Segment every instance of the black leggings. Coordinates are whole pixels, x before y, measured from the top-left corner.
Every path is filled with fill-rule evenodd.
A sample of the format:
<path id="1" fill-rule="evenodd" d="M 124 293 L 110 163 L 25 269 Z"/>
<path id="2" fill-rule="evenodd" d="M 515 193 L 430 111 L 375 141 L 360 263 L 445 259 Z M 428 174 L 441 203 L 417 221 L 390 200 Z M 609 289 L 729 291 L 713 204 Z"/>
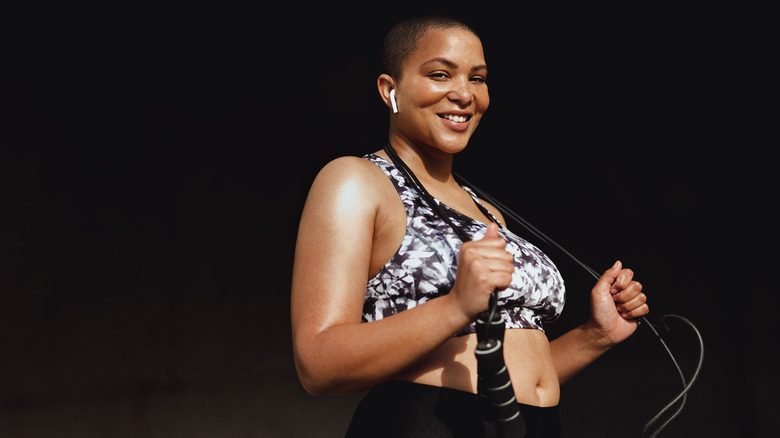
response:
<path id="1" fill-rule="evenodd" d="M 371 390 L 358 406 L 356 410 L 345 438 L 383 437 L 404 438 L 491 438 L 498 437 L 496 422 L 485 418 L 482 405 L 477 395 L 464 391 L 400 381 L 390 381 Z M 527 430 L 525 438 L 560 438 L 560 424 L 558 406 L 544 408 L 519 404 Z"/>

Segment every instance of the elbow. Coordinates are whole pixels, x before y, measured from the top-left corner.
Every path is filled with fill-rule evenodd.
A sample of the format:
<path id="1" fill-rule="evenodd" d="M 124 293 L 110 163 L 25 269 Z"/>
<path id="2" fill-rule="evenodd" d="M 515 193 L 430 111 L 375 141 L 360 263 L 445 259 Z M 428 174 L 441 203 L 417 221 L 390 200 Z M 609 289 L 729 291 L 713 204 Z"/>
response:
<path id="1" fill-rule="evenodd" d="M 320 372 L 309 370 L 300 365 L 297 365 L 297 370 L 300 383 L 306 392 L 313 396 L 322 396 L 342 394 L 350 391 L 345 391 L 336 380 L 327 376 Z"/>
<path id="2" fill-rule="evenodd" d="M 295 357 L 295 364 L 298 377 L 301 384 L 305 391 L 313 396 L 319 396 L 334 395 L 340 393 L 336 379 L 325 370 L 320 361 L 313 360 L 312 358 L 307 359 L 305 356 L 296 352 Z"/>
<path id="3" fill-rule="evenodd" d="M 297 370 L 300 383 L 306 392 L 313 396 L 322 396 L 334 394 L 330 384 L 326 380 L 319 377 L 308 372 L 299 365 L 298 364 Z"/>
<path id="4" fill-rule="evenodd" d="M 310 395 L 320 397 L 318 396 L 338 395 L 355 393 L 367 390 L 388 379 L 378 379 L 366 378 L 360 379 L 352 378 L 348 378 L 340 374 L 336 375 L 330 375 L 322 371 L 312 372 L 307 372 L 298 367 L 298 372 L 299 380 L 302 386 Z"/>
<path id="5" fill-rule="evenodd" d="M 323 368 L 324 361 L 322 357 L 317 357 L 316 343 L 307 342 L 307 338 L 296 338 L 293 332 L 293 357 L 295 366 L 299 381 L 306 392 L 313 396 L 322 396 L 332 394 L 331 385 L 325 375 Z"/>
<path id="6" fill-rule="evenodd" d="M 330 386 L 322 384 L 315 382 L 300 380 L 306 392 L 315 397 L 319 397 L 339 394 L 335 391 Z"/>
<path id="7" fill-rule="evenodd" d="M 312 396 L 318 396 L 337 395 L 360 392 L 369 389 L 379 383 L 377 379 L 371 378 L 358 373 L 359 377 L 352 372 L 344 372 L 344 370 L 353 368 L 331 364 L 330 366 L 324 365 L 327 361 L 322 360 L 312 357 L 305 359 L 296 354 L 295 363 L 299 380 L 303 388 Z"/>
<path id="8" fill-rule="evenodd" d="M 310 394 L 314 396 L 336 395 L 363 391 L 373 386 L 376 381 L 376 373 L 371 366 L 366 366 L 365 360 L 358 358 L 333 343 L 327 337 L 315 336 L 307 338 L 294 338 L 293 345 L 294 360 L 299 380 L 303 388 Z"/>

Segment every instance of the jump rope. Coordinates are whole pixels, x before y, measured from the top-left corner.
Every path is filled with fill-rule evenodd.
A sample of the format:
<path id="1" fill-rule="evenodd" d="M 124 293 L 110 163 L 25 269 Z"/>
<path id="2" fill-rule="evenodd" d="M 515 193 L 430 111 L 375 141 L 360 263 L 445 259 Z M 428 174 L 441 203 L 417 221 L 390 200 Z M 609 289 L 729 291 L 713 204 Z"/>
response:
<path id="1" fill-rule="evenodd" d="M 478 396 L 484 401 L 483 406 L 492 406 L 492 412 L 487 412 L 491 417 L 496 419 L 500 435 L 505 436 L 523 437 L 525 433 L 525 425 L 514 397 L 514 391 L 504 362 L 503 345 L 505 322 L 497 311 L 497 289 L 490 296 L 488 310 L 478 315 L 476 323 L 476 331 L 478 342 L 475 352 L 478 369 Z M 687 400 L 687 394 L 701 371 L 704 355 L 704 345 L 702 336 L 696 326 L 687 319 L 679 315 L 669 314 L 661 317 L 659 325 L 651 324 L 644 316 L 639 318 L 642 326 L 648 327 L 669 356 L 681 380 L 682 390 L 643 426 L 641 437 L 656 438 L 664 428 L 682 412 Z M 698 341 L 698 363 L 690 380 L 687 379 L 674 355 L 658 330 L 672 331 L 666 322 L 670 319 L 674 319 L 683 323 L 693 331 Z M 542 242 L 559 250 L 596 279 L 600 278 L 599 273 L 582 262 L 560 245 L 513 211 L 453 171 L 453 175 L 458 183 L 469 188 L 480 198 L 490 203 L 500 210 L 505 217 L 512 220 Z M 419 180 L 388 143 L 384 149 L 396 167 L 400 169 L 409 185 L 414 188 L 433 211 L 450 226 L 464 243 L 472 239 L 462 230 L 454 225 L 442 208 L 427 191 Z M 671 415 L 666 413 L 676 405 L 677 409 Z M 656 424 L 663 416 L 668 416 L 663 422 Z"/>

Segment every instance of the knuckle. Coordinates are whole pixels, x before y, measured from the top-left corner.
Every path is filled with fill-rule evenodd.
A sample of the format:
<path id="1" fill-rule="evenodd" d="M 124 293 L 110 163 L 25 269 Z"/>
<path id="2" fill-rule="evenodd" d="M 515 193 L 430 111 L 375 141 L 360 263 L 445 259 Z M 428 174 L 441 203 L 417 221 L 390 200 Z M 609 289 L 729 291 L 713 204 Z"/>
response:
<path id="1" fill-rule="evenodd" d="M 512 280 L 512 273 L 510 272 L 508 272 L 504 274 L 503 282 L 504 286 L 504 287 L 508 287 L 511 284 Z"/>
<path id="2" fill-rule="evenodd" d="M 504 249 L 506 245 L 506 243 L 503 239 L 497 238 L 493 239 L 487 243 L 489 243 L 491 247 L 498 249 Z"/>

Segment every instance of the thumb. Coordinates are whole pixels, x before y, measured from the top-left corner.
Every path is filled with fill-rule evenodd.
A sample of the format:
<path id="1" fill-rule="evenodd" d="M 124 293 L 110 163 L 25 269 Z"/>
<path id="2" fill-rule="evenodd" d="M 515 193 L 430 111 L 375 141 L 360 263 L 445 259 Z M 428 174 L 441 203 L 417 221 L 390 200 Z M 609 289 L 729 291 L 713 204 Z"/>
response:
<path id="1" fill-rule="evenodd" d="M 599 278 L 594 288 L 595 289 L 609 294 L 611 286 L 615 281 L 622 268 L 622 264 L 620 261 L 616 261 L 612 267 L 605 271 L 603 275 Z"/>
<path id="2" fill-rule="evenodd" d="M 488 238 L 499 237 L 499 229 L 498 225 L 494 222 L 490 222 L 492 223 L 488 224 L 487 230 L 485 235 L 484 238 Z"/>

